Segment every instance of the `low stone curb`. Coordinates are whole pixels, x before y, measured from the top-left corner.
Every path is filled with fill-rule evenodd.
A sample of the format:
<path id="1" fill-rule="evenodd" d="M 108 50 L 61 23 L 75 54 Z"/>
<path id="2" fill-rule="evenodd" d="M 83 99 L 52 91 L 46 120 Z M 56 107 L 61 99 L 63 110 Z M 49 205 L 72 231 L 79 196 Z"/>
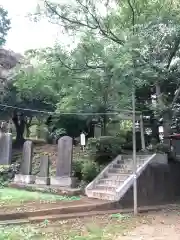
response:
<path id="1" fill-rule="evenodd" d="M 29 185 L 23 184 L 19 184 L 11 182 L 8 186 L 8 187 L 17 189 L 24 190 L 31 192 L 35 192 L 48 193 L 57 195 L 68 196 L 77 196 L 82 195 L 82 189 L 79 188 L 75 189 L 71 189 L 54 187 L 50 185 L 51 186 L 42 186 L 34 184 L 27 184 Z"/>
<path id="2" fill-rule="evenodd" d="M 56 215 L 77 214 L 83 212 L 88 212 L 100 210 L 102 211 L 106 209 L 108 210 L 114 208 L 114 203 L 111 203 L 107 202 L 107 203 L 85 204 L 83 204 L 72 206 L 59 207 L 59 208 L 44 209 L 32 211 L 20 212 L 8 213 L 0 214 L 0 221 L 11 220 L 21 219 L 25 219 L 33 217 L 40 217 Z"/>
<path id="3" fill-rule="evenodd" d="M 131 214 L 133 213 L 133 209 L 115 209 L 113 210 L 108 210 L 102 211 L 104 210 L 98 211 L 91 211 L 70 213 L 64 214 L 66 213 L 60 214 L 55 214 L 57 215 L 51 214 L 53 215 L 34 216 L 28 217 L 27 215 L 27 218 L 8 220 L 4 221 L 0 221 L 0 225 L 8 225 L 17 224 L 17 225 L 21 224 L 34 223 L 38 223 L 42 222 L 46 220 L 47 221 L 67 220 L 70 219 L 87 217 L 101 215 L 108 215 L 117 213 L 124 214 Z M 164 205 L 152 206 L 140 207 L 138 210 L 139 213 L 145 213 L 153 211 L 160 211 L 164 209 L 169 209 L 174 210 L 179 209 L 179 206 L 176 204 L 168 204 Z"/>

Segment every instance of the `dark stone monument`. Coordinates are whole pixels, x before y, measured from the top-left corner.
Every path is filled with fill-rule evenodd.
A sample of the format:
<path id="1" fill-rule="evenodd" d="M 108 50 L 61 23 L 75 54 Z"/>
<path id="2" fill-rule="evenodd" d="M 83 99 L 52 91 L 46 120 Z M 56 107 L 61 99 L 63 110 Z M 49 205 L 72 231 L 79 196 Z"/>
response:
<path id="1" fill-rule="evenodd" d="M 48 155 L 44 155 L 40 157 L 40 171 L 36 177 L 36 179 L 35 183 L 38 185 L 48 185 L 50 184 L 49 173 L 49 157 Z"/>
<path id="2" fill-rule="evenodd" d="M 72 175 L 72 162 L 73 146 L 73 142 L 72 138 L 68 136 L 63 136 L 65 137 L 60 138 L 58 142 L 58 155 L 56 169 L 56 175 L 55 177 L 51 177 L 51 183 L 52 185 L 61 186 L 71 187 L 75 184 L 74 180 L 71 175 Z"/>
<path id="3" fill-rule="evenodd" d="M 22 161 L 20 168 L 20 174 L 15 175 L 15 177 L 14 182 L 30 184 L 28 183 L 34 183 L 35 179 L 35 176 L 31 175 L 32 171 L 32 165 L 33 149 L 33 145 L 32 141 L 26 141 L 24 144 L 23 148 Z"/>
<path id="4" fill-rule="evenodd" d="M 101 137 L 102 133 L 102 127 L 100 123 L 96 123 L 94 126 L 94 138 L 98 138 Z"/>
<path id="5" fill-rule="evenodd" d="M 0 165 L 10 165 L 12 160 L 12 134 L 10 133 L 2 133 L 1 131 L 0 140 Z"/>

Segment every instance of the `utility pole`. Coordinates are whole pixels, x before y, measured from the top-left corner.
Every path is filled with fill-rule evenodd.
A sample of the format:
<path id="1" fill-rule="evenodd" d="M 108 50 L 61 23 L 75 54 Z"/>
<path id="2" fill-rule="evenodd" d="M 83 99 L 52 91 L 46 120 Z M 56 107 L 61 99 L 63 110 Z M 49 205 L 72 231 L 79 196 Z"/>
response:
<path id="1" fill-rule="evenodd" d="M 133 192 L 134 208 L 134 215 L 136 215 L 138 214 L 137 203 L 137 167 L 136 150 L 136 125 L 135 127 L 136 121 L 136 115 L 135 106 L 136 102 L 135 95 L 135 85 L 133 80 L 132 93 L 132 111 L 133 127 L 133 173 L 134 177 L 133 188 Z"/>

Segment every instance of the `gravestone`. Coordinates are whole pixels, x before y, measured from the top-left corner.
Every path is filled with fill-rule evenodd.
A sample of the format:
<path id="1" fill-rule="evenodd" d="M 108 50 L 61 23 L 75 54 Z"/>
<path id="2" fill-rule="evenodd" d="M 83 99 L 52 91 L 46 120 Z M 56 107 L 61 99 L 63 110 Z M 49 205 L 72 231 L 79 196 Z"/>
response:
<path id="1" fill-rule="evenodd" d="M 98 138 L 101 137 L 102 133 L 102 128 L 100 122 L 99 124 L 95 124 L 94 127 L 94 138 Z"/>
<path id="2" fill-rule="evenodd" d="M 10 133 L 1 133 L 0 138 L 0 165 L 10 165 L 12 160 L 12 134 Z"/>
<path id="3" fill-rule="evenodd" d="M 32 171 L 32 167 L 33 149 L 33 145 L 32 141 L 26 141 L 23 146 L 22 162 L 21 163 L 20 170 L 20 174 L 16 174 L 15 177 L 14 182 L 19 183 L 26 183 L 24 184 L 34 183 L 35 179 L 35 176 L 31 175 Z"/>
<path id="4" fill-rule="evenodd" d="M 36 177 L 36 179 L 35 183 L 38 185 L 48 185 L 50 184 L 49 173 L 49 157 L 48 155 L 44 155 L 40 157 L 40 171 Z"/>
<path id="5" fill-rule="evenodd" d="M 56 165 L 56 175 L 55 177 L 51 177 L 51 184 L 53 185 L 65 187 L 70 187 L 74 186 L 75 182 L 75 180 L 76 179 L 72 178 L 72 162 L 73 146 L 73 142 L 72 138 L 68 136 L 64 136 L 58 140 L 58 155 Z"/>

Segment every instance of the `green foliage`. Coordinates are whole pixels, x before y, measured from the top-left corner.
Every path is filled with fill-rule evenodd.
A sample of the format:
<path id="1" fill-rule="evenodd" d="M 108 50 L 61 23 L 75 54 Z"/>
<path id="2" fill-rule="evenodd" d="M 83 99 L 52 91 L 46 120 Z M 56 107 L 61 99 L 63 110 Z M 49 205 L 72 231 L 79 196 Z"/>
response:
<path id="1" fill-rule="evenodd" d="M 103 136 L 97 139 L 95 138 L 92 138 L 88 139 L 88 143 L 86 148 L 87 152 L 91 158 L 92 158 L 96 161 L 101 164 L 102 163 L 110 161 L 110 160 L 122 152 L 122 147 L 125 141 L 126 140 L 122 137 L 107 136 Z"/>
<path id="2" fill-rule="evenodd" d="M 91 182 L 100 172 L 101 168 L 100 167 L 97 163 L 92 160 L 88 159 L 78 159 L 73 162 L 73 174 L 75 178 L 76 176 L 79 180 L 84 182 L 87 183 Z"/>
<path id="3" fill-rule="evenodd" d="M 14 177 L 17 172 L 18 174 L 19 168 L 19 164 L 12 164 L 10 165 L 1 165 L 0 168 L 0 185 L 3 186 L 10 182 Z"/>
<path id="4" fill-rule="evenodd" d="M 49 131 L 53 133 L 57 129 L 64 129 L 67 135 L 73 137 L 79 137 L 82 130 L 86 130 L 88 121 L 88 116 L 84 116 L 74 115 L 69 114 L 67 115 L 63 115 L 52 117 L 51 121 L 48 123 L 47 123 L 49 127 Z"/>
<path id="5" fill-rule="evenodd" d="M 59 129 L 55 129 L 50 135 L 50 137 L 56 141 L 61 137 L 67 135 L 66 129 L 62 128 L 57 128 Z"/>
<path id="6" fill-rule="evenodd" d="M 0 46 L 4 45 L 4 44 L 6 41 L 6 37 L 8 32 L 10 28 L 10 19 L 8 17 L 8 13 L 1 5 L 0 7 Z"/>
<path id="7" fill-rule="evenodd" d="M 164 153 L 169 154 L 170 152 L 170 148 L 169 144 L 159 143 L 154 145 L 153 144 L 151 151 L 160 153 Z"/>
<path id="8" fill-rule="evenodd" d="M 90 182 L 98 175 L 100 171 L 99 167 L 97 163 L 92 161 L 85 161 L 82 168 L 82 180 L 86 182 Z"/>
<path id="9" fill-rule="evenodd" d="M 126 140 L 124 146 L 123 144 L 123 149 L 127 150 L 131 150 L 132 152 L 133 148 L 133 144 L 132 139 L 133 135 L 132 131 L 128 131 L 126 134 L 126 138 L 125 138 Z M 136 150 L 139 151 L 142 149 L 141 142 L 141 134 L 140 132 L 136 132 Z M 145 144 L 147 147 L 150 143 L 151 137 L 149 135 L 145 134 L 144 133 L 145 140 Z"/>
<path id="10" fill-rule="evenodd" d="M 14 189 L 5 187 L 5 188 L 0 189 L 0 193 L 1 197 L 0 202 L 1 205 L 5 203 L 7 205 L 11 205 L 15 203 L 21 203 L 29 201 L 39 201 L 37 200 L 44 201 L 54 202 L 57 201 L 77 201 L 81 199 L 77 196 L 63 196 L 51 193 L 47 193 L 39 192 L 36 191 L 32 192 L 24 190 Z"/>

